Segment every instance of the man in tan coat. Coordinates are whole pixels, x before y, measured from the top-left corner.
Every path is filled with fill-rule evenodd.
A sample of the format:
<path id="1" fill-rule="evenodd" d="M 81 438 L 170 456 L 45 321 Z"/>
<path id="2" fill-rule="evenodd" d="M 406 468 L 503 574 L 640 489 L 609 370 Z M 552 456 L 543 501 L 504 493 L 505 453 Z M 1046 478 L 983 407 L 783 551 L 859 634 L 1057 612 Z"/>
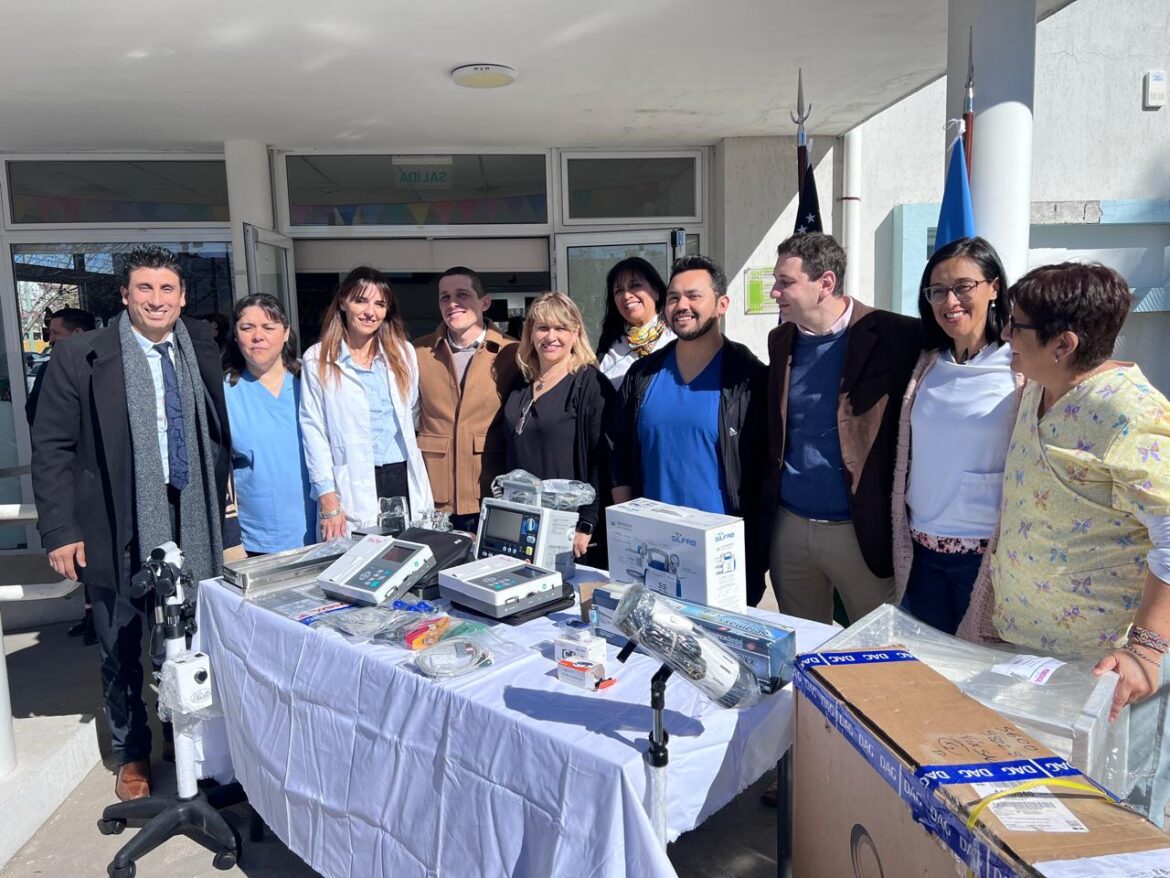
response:
<path id="1" fill-rule="evenodd" d="M 476 532 L 481 498 L 490 495 L 491 481 L 504 470 L 506 456 L 502 405 L 519 373 L 516 357 L 517 343 L 485 325 L 484 314 L 491 301 L 476 273 L 459 265 L 444 272 L 439 281 L 439 307 L 443 322 L 436 331 L 415 341 L 419 362 L 420 406 L 417 439 L 428 472 L 437 511 L 450 513 L 453 528 Z"/>

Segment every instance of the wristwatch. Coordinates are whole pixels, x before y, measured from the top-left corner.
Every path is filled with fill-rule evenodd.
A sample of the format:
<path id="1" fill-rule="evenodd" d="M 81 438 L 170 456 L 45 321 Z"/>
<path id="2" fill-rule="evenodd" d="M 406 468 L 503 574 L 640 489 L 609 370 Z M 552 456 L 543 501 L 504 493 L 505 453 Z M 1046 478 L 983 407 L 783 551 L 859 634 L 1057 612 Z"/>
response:
<path id="1" fill-rule="evenodd" d="M 579 521 L 576 526 L 576 532 L 587 535 L 592 535 L 594 529 L 594 525 L 590 523 L 582 521 Z"/>

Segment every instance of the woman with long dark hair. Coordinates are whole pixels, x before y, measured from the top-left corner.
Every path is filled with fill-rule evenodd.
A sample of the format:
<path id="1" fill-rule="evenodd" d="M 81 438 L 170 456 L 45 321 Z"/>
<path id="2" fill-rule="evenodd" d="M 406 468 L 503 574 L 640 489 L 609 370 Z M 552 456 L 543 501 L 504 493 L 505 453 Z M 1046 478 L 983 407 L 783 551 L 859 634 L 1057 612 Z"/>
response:
<path id="1" fill-rule="evenodd" d="M 985 239 L 968 236 L 946 244 L 933 254 L 922 273 L 919 302 L 925 348 L 909 381 L 902 405 L 893 496 L 895 596 L 911 614 L 940 630 L 953 635 L 967 610 L 972 589 L 998 520 L 1005 457 L 1018 397 L 1010 366 L 1011 351 L 1001 337 L 1011 306 L 1007 281 L 999 256 Z"/>
<path id="2" fill-rule="evenodd" d="M 300 416 L 313 497 L 317 499 L 321 534 L 326 540 L 344 536 L 351 528 L 377 526 L 383 499 L 407 497 L 410 518 L 434 507 L 429 482 L 415 436 L 412 411 L 418 397 L 418 369 L 416 353 L 407 337 L 395 297 L 386 275 L 368 266 L 353 269 L 343 280 L 325 314 L 320 341 L 305 352 Z"/>
<path id="3" fill-rule="evenodd" d="M 632 256 L 615 264 L 607 274 L 605 309 L 597 350 L 600 371 L 619 389 L 626 373 L 633 363 L 674 339 L 674 335 L 666 325 L 662 316 L 667 286 L 657 271 L 646 259 Z"/>
<path id="4" fill-rule="evenodd" d="M 296 343 L 285 311 L 277 299 L 264 293 L 245 297 L 236 304 L 233 315 L 234 341 L 226 351 L 225 398 L 231 426 L 233 480 L 244 549 L 250 554 L 273 553 L 315 542 L 316 508 L 309 496 L 310 489 L 298 417 L 300 394 L 300 363 L 296 356 Z"/>

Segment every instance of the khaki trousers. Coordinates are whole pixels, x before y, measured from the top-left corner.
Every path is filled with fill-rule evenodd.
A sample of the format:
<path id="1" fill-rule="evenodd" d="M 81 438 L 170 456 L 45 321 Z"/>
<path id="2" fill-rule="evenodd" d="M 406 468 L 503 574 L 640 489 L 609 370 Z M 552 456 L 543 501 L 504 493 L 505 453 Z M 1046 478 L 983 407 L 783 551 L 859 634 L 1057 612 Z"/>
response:
<path id="1" fill-rule="evenodd" d="M 864 562 L 851 521 L 829 522 L 807 519 L 779 507 L 770 543 L 770 575 L 781 613 L 825 623 L 832 623 L 834 589 L 839 593 L 850 621 L 855 622 L 881 604 L 892 601 L 894 592 L 894 579 L 875 576 Z"/>

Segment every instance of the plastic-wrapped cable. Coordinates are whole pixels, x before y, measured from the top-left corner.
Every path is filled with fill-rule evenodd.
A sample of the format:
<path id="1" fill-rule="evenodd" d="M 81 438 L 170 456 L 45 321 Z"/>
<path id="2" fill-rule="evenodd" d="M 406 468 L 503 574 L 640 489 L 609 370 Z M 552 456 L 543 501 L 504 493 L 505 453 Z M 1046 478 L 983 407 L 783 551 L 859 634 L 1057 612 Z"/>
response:
<path id="1" fill-rule="evenodd" d="M 421 651 L 415 658 L 415 665 L 421 673 L 434 679 L 442 679 L 459 677 L 491 664 L 492 653 L 487 647 L 473 639 L 456 637 L 438 643 Z"/>
<path id="2" fill-rule="evenodd" d="M 674 609 L 668 601 L 641 585 L 630 586 L 614 612 L 613 621 L 618 630 L 692 682 L 698 688 L 723 707 L 745 709 L 757 703 L 760 696 L 758 679 L 754 672 L 705 631 Z"/>
<path id="3" fill-rule="evenodd" d="M 562 510 L 575 510 L 584 505 L 592 503 L 596 497 L 596 491 L 590 483 L 566 479 L 539 479 L 522 469 L 516 469 L 495 478 L 492 484 L 493 495 L 509 502 Z"/>

